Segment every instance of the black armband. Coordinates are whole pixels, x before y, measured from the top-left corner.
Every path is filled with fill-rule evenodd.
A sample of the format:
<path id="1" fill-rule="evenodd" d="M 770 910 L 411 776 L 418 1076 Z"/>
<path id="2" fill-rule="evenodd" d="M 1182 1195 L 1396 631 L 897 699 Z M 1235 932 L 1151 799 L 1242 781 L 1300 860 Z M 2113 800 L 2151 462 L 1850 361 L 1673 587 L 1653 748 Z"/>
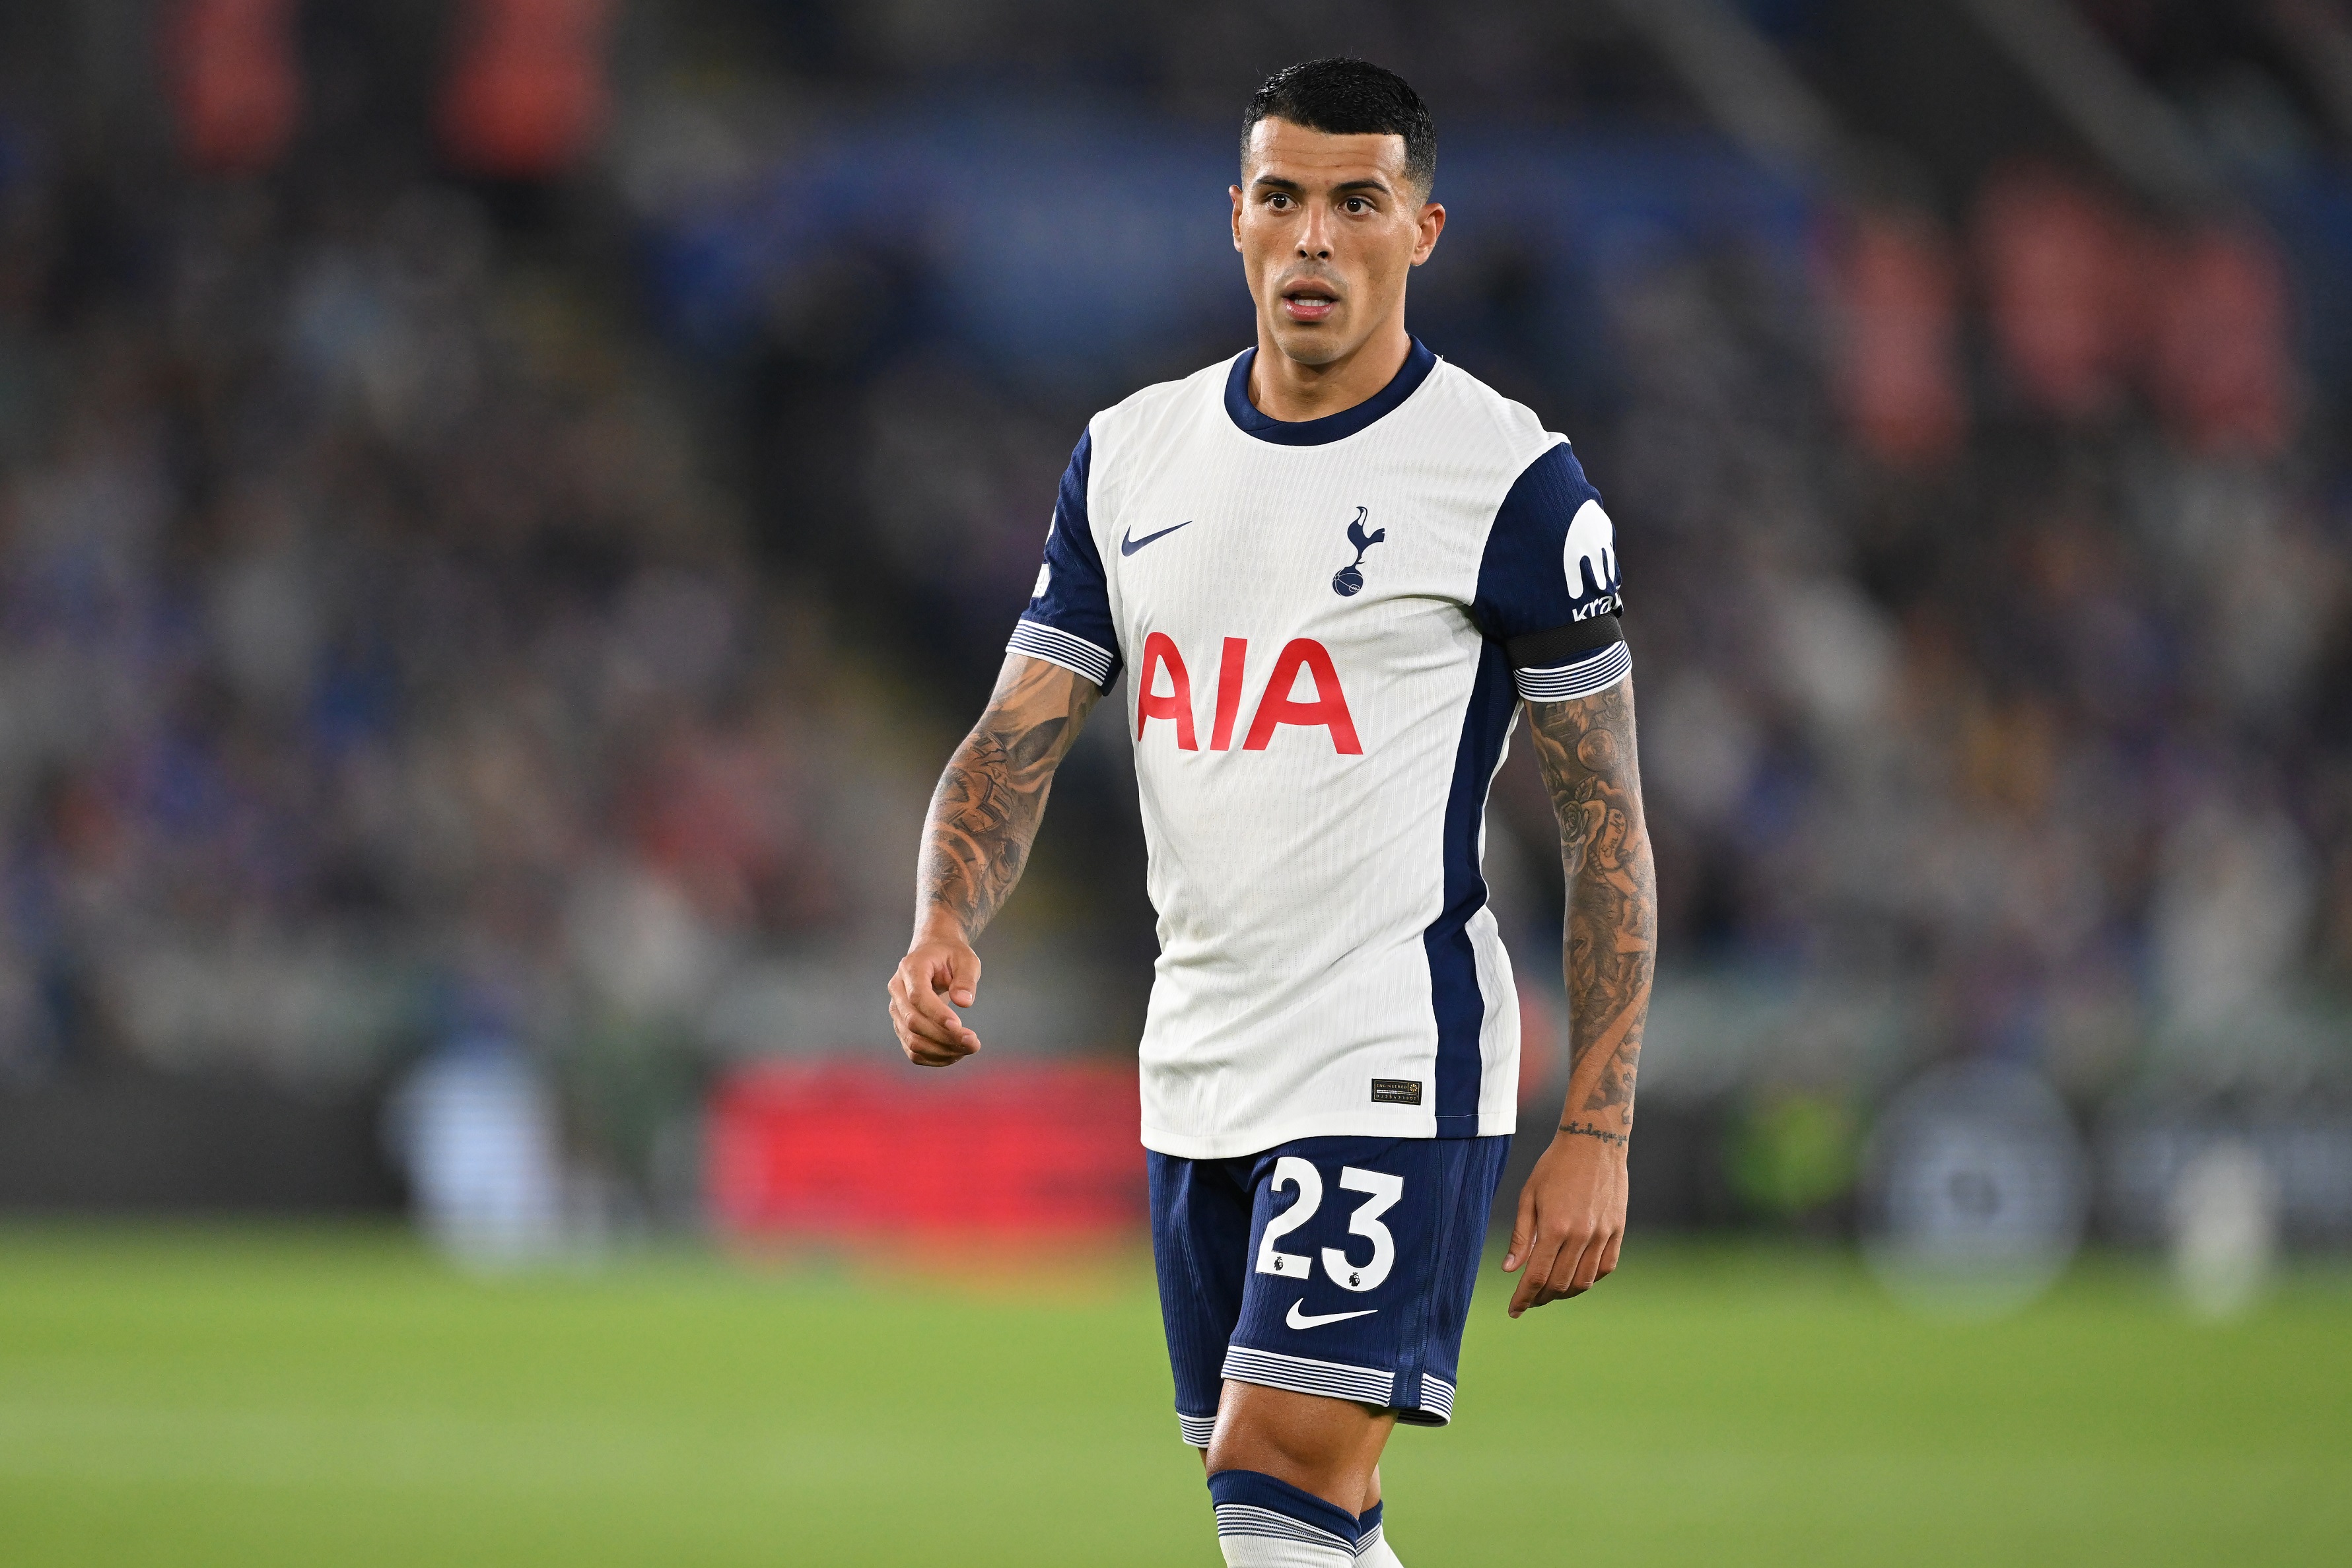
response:
<path id="1" fill-rule="evenodd" d="M 1625 640 L 1619 610 L 1613 609 L 1605 613 L 1544 631 L 1511 638 L 1503 644 L 1507 659 L 1513 669 L 1546 669 L 1568 664 L 1594 651 Z"/>

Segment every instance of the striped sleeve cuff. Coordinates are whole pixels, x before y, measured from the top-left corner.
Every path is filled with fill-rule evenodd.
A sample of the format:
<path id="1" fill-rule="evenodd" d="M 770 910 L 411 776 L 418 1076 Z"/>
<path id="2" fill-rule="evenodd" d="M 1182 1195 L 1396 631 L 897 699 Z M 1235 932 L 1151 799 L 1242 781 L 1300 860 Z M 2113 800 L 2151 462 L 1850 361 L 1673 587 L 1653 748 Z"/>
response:
<path id="1" fill-rule="evenodd" d="M 1523 668 L 1513 672 L 1520 696 L 1531 702 L 1554 702 L 1578 699 L 1602 691 L 1630 674 L 1631 657 L 1629 646 L 1622 642 L 1611 643 L 1595 653 L 1567 664 L 1545 668 Z"/>
<path id="2" fill-rule="evenodd" d="M 1024 618 L 1017 622 L 1006 650 L 1052 663 L 1091 679 L 1107 691 L 1118 666 L 1118 655 L 1090 642 L 1038 621 Z"/>

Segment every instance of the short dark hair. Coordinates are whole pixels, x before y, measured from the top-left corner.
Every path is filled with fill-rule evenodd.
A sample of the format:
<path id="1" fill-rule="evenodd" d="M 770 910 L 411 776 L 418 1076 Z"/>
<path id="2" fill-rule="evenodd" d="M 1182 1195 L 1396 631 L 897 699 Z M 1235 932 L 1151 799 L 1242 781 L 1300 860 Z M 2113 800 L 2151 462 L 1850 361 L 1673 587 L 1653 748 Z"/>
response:
<path id="1" fill-rule="evenodd" d="M 1253 96 L 1244 110 L 1241 136 L 1241 156 L 1245 170 L 1254 127 L 1266 118 L 1277 118 L 1328 135 L 1394 134 L 1404 140 L 1406 172 L 1425 194 L 1434 183 L 1436 141 L 1433 120 L 1422 99 L 1402 77 L 1380 66 L 1353 57 L 1327 57 L 1287 66 L 1270 76 Z"/>

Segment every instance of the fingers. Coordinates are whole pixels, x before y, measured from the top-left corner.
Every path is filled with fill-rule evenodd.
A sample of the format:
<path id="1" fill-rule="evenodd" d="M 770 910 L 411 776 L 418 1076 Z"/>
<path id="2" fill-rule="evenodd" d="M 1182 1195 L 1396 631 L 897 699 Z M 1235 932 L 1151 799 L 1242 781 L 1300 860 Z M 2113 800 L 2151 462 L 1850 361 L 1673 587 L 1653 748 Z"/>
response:
<path id="1" fill-rule="evenodd" d="M 1535 1234 L 1535 1204 L 1533 1183 L 1524 1186 L 1518 1201 L 1514 1228 L 1502 1267 L 1505 1272 L 1516 1271 L 1525 1260 Z"/>
<path id="2" fill-rule="evenodd" d="M 1529 1293 L 1529 1306 L 1544 1305 L 1573 1292 L 1568 1288 L 1580 1260 L 1590 1241 L 1583 1233 L 1565 1233 L 1559 1236 L 1556 1245 L 1549 1249 L 1548 1264 L 1539 1274 L 1533 1270 L 1521 1287 Z"/>
<path id="3" fill-rule="evenodd" d="M 1614 1253 L 1622 1232 L 1591 1232 L 1563 1245 L 1547 1287 L 1546 1301 L 1573 1297 L 1584 1293 L 1614 1267 Z"/>
<path id="4" fill-rule="evenodd" d="M 910 1060 L 920 1065 L 948 1065 L 979 1050 L 979 1042 L 968 1034 L 951 1035 L 902 1009 L 894 1011 L 894 1020 L 901 1043 Z"/>
<path id="5" fill-rule="evenodd" d="M 1539 1305 L 1554 1297 L 1547 1291 L 1547 1284 L 1564 1239 L 1559 1231 L 1538 1225 L 1535 1228 L 1523 1265 L 1524 1270 L 1507 1309 L 1509 1317 L 1517 1318 L 1531 1306 Z"/>
<path id="6" fill-rule="evenodd" d="M 945 990 L 950 1000 L 957 1007 L 969 1008 L 976 1003 L 976 990 L 982 967 L 978 955 L 968 948 L 950 954 L 944 968 Z"/>
<path id="7" fill-rule="evenodd" d="M 1591 1289 L 1596 1279 L 1601 1260 L 1606 1246 L 1607 1237 L 1595 1234 L 1589 1239 L 1571 1268 L 1562 1271 L 1561 1294 L 1568 1296 L 1579 1295 Z M 1566 1257 L 1567 1249 L 1563 1249 L 1562 1258 Z"/>
<path id="8" fill-rule="evenodd" d="M 963 1023 L 961 1018 L 925 977 L 910 977 L 895 999 L 898 1013 L 903 1017 L 908 1031 L 916 1037 L 942 1046 L 968 1051 L 978 1045 L 977 1037 Z"/>
<path id="9" fill-rule="evenodd" d="M 915 1065 L 936 1067 L 950 1065 L 973 1052 L 979 1046 L 959 1040 L 947 1040 L 925 1031 L 925 1028 L 911 1017 L 899 1002 L 894 999 L 891 1005 L 892 1023 L 904 1053 Z"/>
<path id="10" fill-rule="evenodd" d="M 1523 1199 L 1521 1217 L 1506 1265 L 1517 1257 L 1525 1270 L 1509 1303 L 1508 1315 L 1516 1319 L 1528 1309 L 1584 1293 L 1616 1267 L 1622 1230 L 1530 1225 L 1527 1204 Z"/>

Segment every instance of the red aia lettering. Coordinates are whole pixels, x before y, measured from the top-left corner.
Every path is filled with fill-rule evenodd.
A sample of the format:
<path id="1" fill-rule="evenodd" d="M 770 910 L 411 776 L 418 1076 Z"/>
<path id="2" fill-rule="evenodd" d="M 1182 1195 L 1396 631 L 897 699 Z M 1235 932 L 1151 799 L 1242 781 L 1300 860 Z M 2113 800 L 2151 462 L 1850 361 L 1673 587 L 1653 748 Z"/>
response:
<path id="1" fill-rule="evenodd" d="M 1301 637 L 1286 644 L 1277 657 L 1244 739 L 1243 750 L 1265 750 L 1278 726 L 1327 728 L 1339 755 L 1361 755 L 1362 747 L 1330 653 L 1318 642 Z M 1153 632 L 1147 636 L 1137 682 L 1137 739 L 1140 743 L 1150 720 L 1160 717 L 1175 724 L 1179 749 L 1198 750 L 1189 674 L 1178 646 L 1168 634 Z M 1210 747 L 1211 750 L 1229 750 L 1241 706 L 1248 645 L 1243 637 L 1223 639 Z M 1291 695 L 1304 671 L 1316 694 L 1311 701 L 1298 701 Z M 1153 690 L 1161 669 L 1167 670 L 1171 690 L 1162 695 Z"/>
<path id="2" fill-rule="evenodd" d="M 1174 642 L 1164 633 L 1154 632 L 1148 635 L 1137 685 L 1138 741 L 1141 741 L 1148 720 L 1155 717 L 1172 720 L 1176 724 L 1179 747 L 1185 750 L 1198 750 L 1188 672 Z M 1164 665 L 1171 675 L 1172 689 L 1165 697 L 1153 693 L 1157 670 Z"/>
<path id="3" fill-rule="evenodd" d="M 1361 747 L 1345 696 L 1328 651 L 1314 639 L 1293 639 L 1280 652 L 1243 747 L 1246 750 L 1265 749 L 1276 726 L 1327 727 L 1339 755 L 1361 755 Z M 1298 702 L 1289 695 L 1302 668 L 1310 674 L 1317 695 L 1313 702 Z"/>
<path id="4" fill-rule="evenodd" d="M 1211 747 L 1222 752 L 1229 748 L 1241 698 L 1247 647 L 1246 639 L 1227 636 L 1223 641 Z"/>

